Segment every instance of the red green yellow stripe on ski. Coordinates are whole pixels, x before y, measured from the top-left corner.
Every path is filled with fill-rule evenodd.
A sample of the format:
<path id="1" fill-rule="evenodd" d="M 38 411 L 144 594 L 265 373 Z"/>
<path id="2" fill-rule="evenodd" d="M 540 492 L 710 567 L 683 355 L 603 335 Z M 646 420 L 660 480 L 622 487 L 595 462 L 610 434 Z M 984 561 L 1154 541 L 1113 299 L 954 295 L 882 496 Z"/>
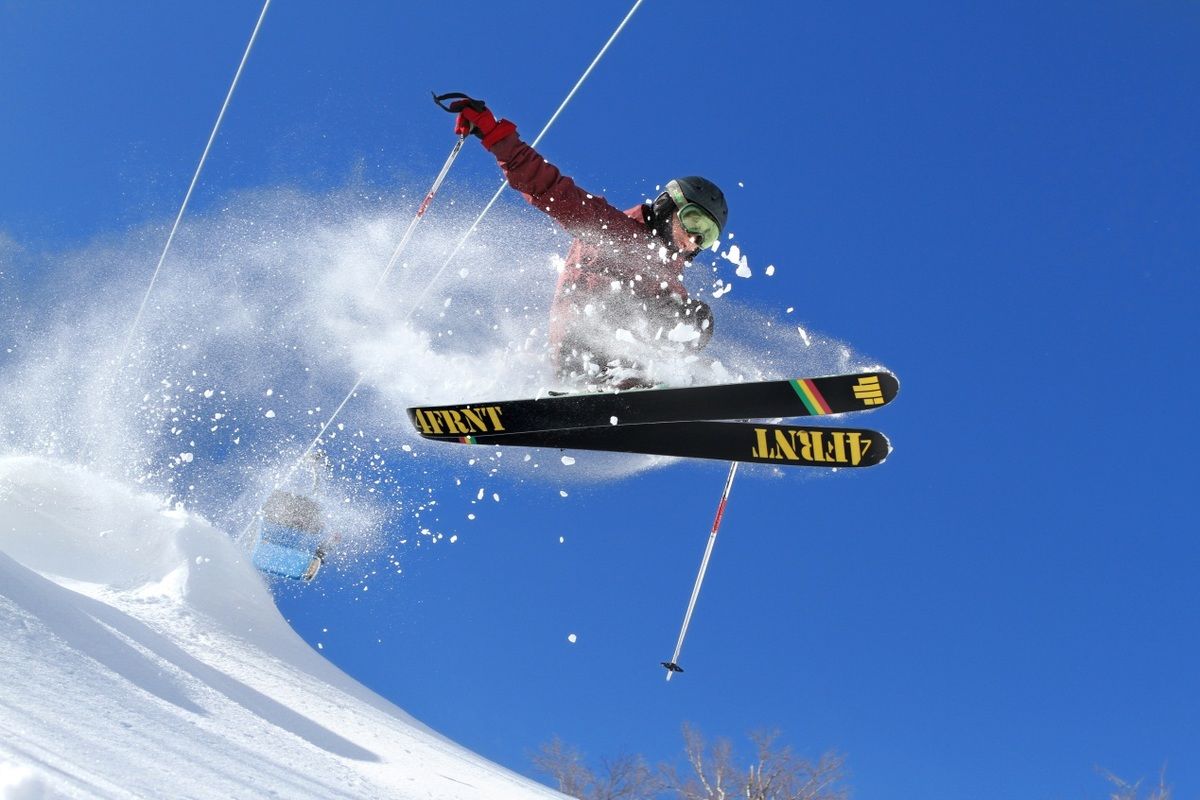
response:
<path id="1" fill-rule="evenodd" d="M 829 405 L 817 387 L 812 379 L 799 379 L 789 381 L 811 415 L 824 415 L 832 413 Z"/>

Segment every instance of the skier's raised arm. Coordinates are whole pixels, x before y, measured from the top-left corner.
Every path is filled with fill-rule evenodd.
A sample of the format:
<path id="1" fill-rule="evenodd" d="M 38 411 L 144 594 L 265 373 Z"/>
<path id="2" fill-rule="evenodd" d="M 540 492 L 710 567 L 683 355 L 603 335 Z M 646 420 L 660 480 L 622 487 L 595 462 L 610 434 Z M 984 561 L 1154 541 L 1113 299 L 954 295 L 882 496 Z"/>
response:
<path id="1" fill-rule="evenodd" d="M 507 119 L 497 120 L 492 112 L 479 101 L 458 101 L 450 106 L 459 110 L 455 131 L 461 135 L 472 133 L 481 139 L 484 147 L 493 154 L 510 185 L 523 194 L 532 205 L 548 214 L 573 235 L 583 237 L 607 229 L 613 234 L 640 235 L 644 228 L 602 197 L 583 190 L 519 137 L 515 124 Z"/>

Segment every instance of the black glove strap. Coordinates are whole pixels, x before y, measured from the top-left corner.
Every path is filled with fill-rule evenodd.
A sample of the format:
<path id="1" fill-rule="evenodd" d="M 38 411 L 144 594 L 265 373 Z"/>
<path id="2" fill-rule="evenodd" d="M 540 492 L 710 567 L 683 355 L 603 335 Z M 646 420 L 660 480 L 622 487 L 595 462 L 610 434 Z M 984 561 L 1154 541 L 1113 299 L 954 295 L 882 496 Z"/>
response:
<path id="1" fill-rule="evenodd" d="M 452 113 L 458 113 L 464 107 L 469 107 L 478 112 L 486 111 L 486 105 L 484 101 L 475 99 L 463 93 L 453 92 L 440 95 L 431 92 L 434 102 L 445 111 Z M 457 99 L 464 102 L 459 103 L 452 103 L 448 105 L 443 101 Z"/>

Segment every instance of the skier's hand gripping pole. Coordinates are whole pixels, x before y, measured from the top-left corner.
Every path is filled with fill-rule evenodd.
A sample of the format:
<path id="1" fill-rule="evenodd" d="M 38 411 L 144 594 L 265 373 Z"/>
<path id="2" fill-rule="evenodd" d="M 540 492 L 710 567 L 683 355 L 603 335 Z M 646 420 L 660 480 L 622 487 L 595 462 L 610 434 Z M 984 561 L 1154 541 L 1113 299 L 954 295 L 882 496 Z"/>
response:
<path id="1" fill-rule="evenodd" d="M 472 134 L 480 138 L 485 148 L 490 151 L 492 146 L 516 132 L 516 125 L 507 119 L 497 120 L 484 101 L 476 99 L 462 93 L 455 92 L 441 95 L 434 95 L 434 102 L 448 112 L 457 114 L 454 132 L 461 137 Z"/>

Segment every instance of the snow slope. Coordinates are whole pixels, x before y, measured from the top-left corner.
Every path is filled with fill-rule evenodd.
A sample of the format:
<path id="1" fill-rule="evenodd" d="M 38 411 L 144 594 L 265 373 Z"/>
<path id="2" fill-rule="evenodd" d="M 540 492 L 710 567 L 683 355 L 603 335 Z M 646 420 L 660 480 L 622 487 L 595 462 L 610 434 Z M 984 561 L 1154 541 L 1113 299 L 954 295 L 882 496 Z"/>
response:
<path id="1" fill-rule="evenodd" d="M 339 671 L 307 646 L 278 613 L 262 579 L 227 535 L 194 516 L 80 468 L 31 457 L 0 457 L 0 677 L 0 798 L 91 797 L 549 798 L 562 796 L 489 762 L 443 738 Z"/>

